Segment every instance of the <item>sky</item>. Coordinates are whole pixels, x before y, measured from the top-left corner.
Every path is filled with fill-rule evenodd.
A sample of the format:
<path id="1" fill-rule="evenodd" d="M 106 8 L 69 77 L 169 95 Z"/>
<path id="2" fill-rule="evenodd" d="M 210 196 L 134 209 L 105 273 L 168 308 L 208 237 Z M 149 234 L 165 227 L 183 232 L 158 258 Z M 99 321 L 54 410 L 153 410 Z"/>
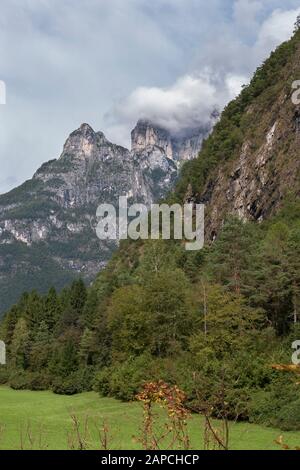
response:
<path id="1" fill-rule="evenodd" d="M 0 193 L 6 192 L 31 177 L 41 164 L 60 155 L 65 141 L 70 133 L 86 121 L 96 130 L 101 130 L 114 143 L 130 147 L 130 132 L 139 118 L 151 119 L 176 133 L 188 127 L 206 124 L 210 121 L 212 112 L 216 107 L 220 109 L 239 93 L 242 85 L 248 83 L 255 70 L 276 46 L 291 36 L 296 18 L 300 11 L 299 0 L 65 0 L 0 0 L 0 80 L 6 84 L 6 105 L 0 104 Z"/>

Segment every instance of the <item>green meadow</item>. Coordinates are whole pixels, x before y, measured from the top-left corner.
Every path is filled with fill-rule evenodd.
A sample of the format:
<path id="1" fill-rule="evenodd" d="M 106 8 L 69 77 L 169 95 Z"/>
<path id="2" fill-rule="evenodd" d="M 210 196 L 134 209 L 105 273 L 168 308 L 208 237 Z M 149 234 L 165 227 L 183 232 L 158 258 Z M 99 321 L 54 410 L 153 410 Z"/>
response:
<path id="1" fill-rule="evenodd" d="M 96 449 L 102 449 L 98 430 L 103 428 L 104 423 L 108 430 L 109 440 L 109 449 L 127 450 L 132 449 L 140 449 L 141 446 L 136 438 L 142 425 L 142 409 L 139 403 L 123 403 L 111 398 L 101 398 L 94 392 L 85 393 L 73 396 L 66 396 L 56 395 L 50 392 L 15 391 L 7 387 L 0 386 L 0 449 L 70 449 L 74 443 L 74 430 L 72 422 L 72 415 L 80 422 L 81 432 L 84 436 L 89 448 Z M 285 442 L 292 446 L 300 445 L 300 432 L 294 433 L 283 433 L 279 430 L 268 428 L 246 423 L 231 423 L 230 428 L 230 449 L 237 450 L 265 450 L 280 449 L 275 442 L 282 434 Z M 190 435 L 193 448 L 199 450 L 203 449 L 203 418 L 199 416 L 193 416 L 190 420 L 189 425 Z"/>

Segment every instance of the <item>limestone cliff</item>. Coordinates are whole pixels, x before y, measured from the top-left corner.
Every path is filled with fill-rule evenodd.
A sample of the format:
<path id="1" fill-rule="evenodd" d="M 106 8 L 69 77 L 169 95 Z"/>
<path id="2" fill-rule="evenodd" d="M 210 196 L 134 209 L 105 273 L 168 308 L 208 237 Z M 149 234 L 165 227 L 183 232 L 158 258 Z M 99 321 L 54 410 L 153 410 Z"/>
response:
<path id="1" fill-rule="evenodd" d="M 183 162 L 195 158 L 198 154 L 201 148 L 203 141 L 209 134 L 211 130 L 211 126 L 203 127 L 199 127 L 192 129 L 188 129 L 177 133 L 169 131 L 154 123 L 149 120 L 139 120 L 131 134 L 132 146 L 132 151 L 138 153 L 139 153 L 147 149 L 152 149 L 155 147 L 162 149 L 165 154 L 168 158 L 174 160 L 179 165 Z M 215 120 L 218 117 L 216 113 Z"/>
<path id="2" fill-rule="evenodd" d="M 100 203 L 110 203 L 117 206 L 119 196 L 128 196 L 129 203 L 138 202 L 148 205 L 164 197 L 173 186 L 178 175 L 178 167 L 167 145 L 168 133 L 162 129 L 146 129 L 141 139 L 139 132 L 134 138 L 132 151 L 109 142 L 102 132 L 96 132 L 87 124 L 82 124 L 80 128 L 74 131 L 67 140 L 60 157 L 44 164 L 37 170 L 32 179 L 7 194 L 0 196 L 0 296 L 1 300 L 0 311 L 5 309 L 25 290 L 36 288 L 43 291 L 52 284 L 59 288 L 63 286 L 75 276 L 82 275 L 88 282 L 105 266 L 117 244 L 113 242 L 102 242 L 96 236 L 96 209 Z"/>

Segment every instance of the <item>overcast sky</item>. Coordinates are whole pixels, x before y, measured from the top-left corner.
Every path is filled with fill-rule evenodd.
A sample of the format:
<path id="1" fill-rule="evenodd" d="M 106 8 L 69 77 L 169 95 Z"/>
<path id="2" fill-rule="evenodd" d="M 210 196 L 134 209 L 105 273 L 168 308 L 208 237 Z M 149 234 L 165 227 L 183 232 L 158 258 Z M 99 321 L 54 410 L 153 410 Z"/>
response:
<path id="1" fill-rule="evenodd" d="M 222 107 L 239 92 L 241 85 L 247 82 L 256 68 L 278 44 L 291 36 L 296 16 L 300 13 L 299 0 L 57 0 L 0 0 L 0 80 L 5 81 L 7 89 L 7 105 L 0 105 L 0 193 L 7 191 L 32 176 L 41 163 L 59 156 L 67 136 L 83 122 L 88 122 L 96 130 L 101 130 L 115 143 L 129 145 L 130 131 L 139 117 L 147 117 L 177 132 L 186 126 L 205 124 L 215 106 Z"/>

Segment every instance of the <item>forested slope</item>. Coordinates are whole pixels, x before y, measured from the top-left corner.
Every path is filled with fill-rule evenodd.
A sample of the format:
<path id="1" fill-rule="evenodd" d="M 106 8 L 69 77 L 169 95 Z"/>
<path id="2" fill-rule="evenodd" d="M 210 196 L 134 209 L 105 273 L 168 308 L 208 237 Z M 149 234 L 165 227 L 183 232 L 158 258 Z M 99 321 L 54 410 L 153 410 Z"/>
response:
<path id="1" fill-rule="evenodd" d="M 8 345 L 9 363 L 1 378 L 15 388 L 51 388 L 58 393 L 73 393 L 93 387 L 104 395 L 111 395 L 125 400 L 132 399 L 145 381 L 162 379 L 180 386 L 187 394 L 191 408 L 212 407 L 216 415 L 226 407 L 226 415 L 232 418 L 246 419 L 291 429 L 300 429 L 300 400 L 299 391 L 292 379 L 273 370 L 271 364 L 279 362 L 291 362 L 292 342 L 300 337 L 300 262 L 299 137 L 297 123 L 297 110 L 291 100 L 291 83 L 300 77 L 300 32 L 278 48 L 256 73 L 251 83 L 236 100 L 229 104 L 197 159 L 186 164 L 176 190 L 169 197 L 169 201 L 186 201 L 205 202 L 207 207 L 206 221 L 208 240 L 205 249 L 198 252 L 187 252 L 179 241 L 124 242 L 107 267 L 88 290 L 79 280 L 59 295 L 52 289 L 47 296 L 41 297 L 35 293 L 25 294 L 6 315 L 1 327 L 1 335 Z"/>

